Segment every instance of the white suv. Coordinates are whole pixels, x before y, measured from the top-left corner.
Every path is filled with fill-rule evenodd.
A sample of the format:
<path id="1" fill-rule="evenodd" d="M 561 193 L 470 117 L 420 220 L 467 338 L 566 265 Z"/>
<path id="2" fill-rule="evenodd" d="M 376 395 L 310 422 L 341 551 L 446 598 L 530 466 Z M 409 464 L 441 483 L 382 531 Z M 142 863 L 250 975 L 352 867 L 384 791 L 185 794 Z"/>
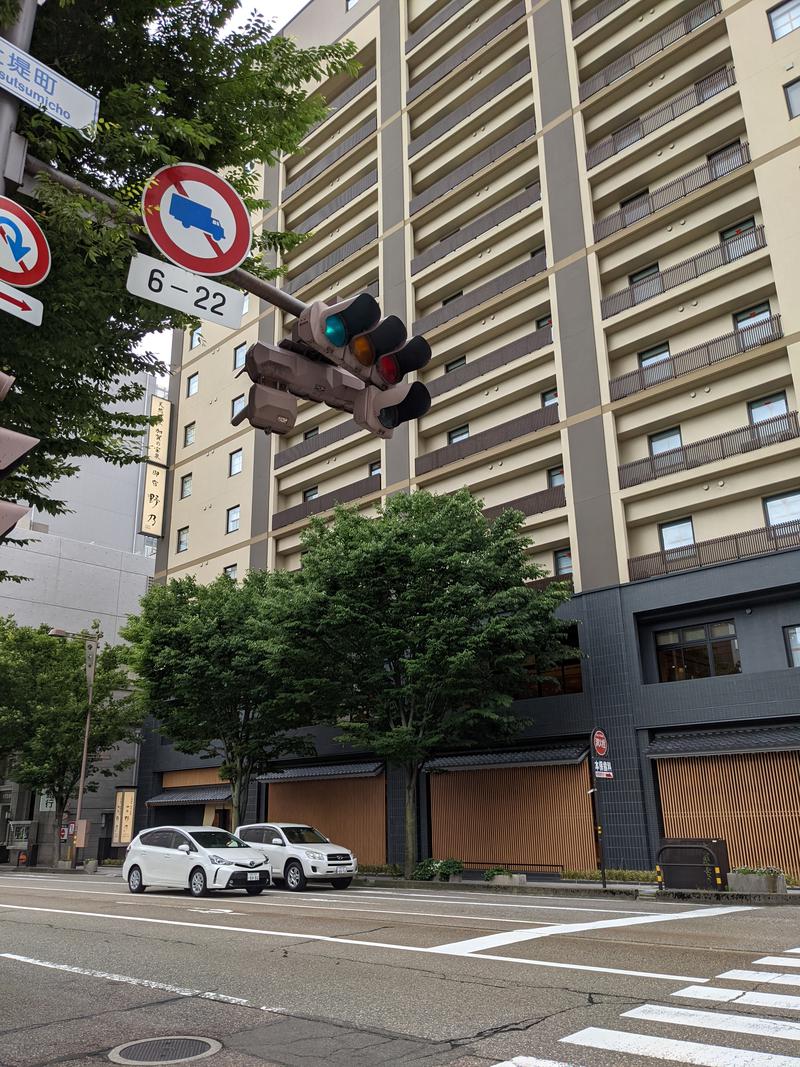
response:
<path id="1" fill-rule="evenodd" d="M 241 839 L 262 852 L 270 862 L 274 880 L 283 880 L 288 890 L 301 891 L 309 881 L 330 882 L 335 889 L 347 889 L 358 870 L 357 858 L 345 847 L 332 843 L 320 832 L 307 824 L 278 822 L 243 825 L 237 828 L 235 832 Z"/>
<path id="2" fill-rule="evenodd" d="M 258 851 L 228 832 L 214 827 L 176 827 L 166 826 L 143 831 L 136 836 L 127 849 L 122 872 L 132 893 L 142 893 L 149 886 L 182 888 L 196 897 L 205 896 L 209 890 L 244 889 L 248 895 L 258 895 L 271 884 L 270 866 L 262 851 Z"/>

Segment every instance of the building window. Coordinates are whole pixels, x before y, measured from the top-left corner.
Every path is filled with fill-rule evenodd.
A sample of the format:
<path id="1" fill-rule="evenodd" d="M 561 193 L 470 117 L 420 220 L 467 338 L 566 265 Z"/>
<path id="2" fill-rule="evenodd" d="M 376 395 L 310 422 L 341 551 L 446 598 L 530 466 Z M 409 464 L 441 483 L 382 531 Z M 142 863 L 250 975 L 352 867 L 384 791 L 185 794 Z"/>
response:
<path id="1" fill-rule="evenodd" d="M 243 468 L 243 449 L 237 449 L 229 454 L 229 477 L 239 474 Z"/>
<path id="2" fill-rule="evenodd" d="M 688 517 L 659 525 L 659 537 L 663 551 L 670 551 L 688 548 L 694 548 L 695 542 L 692 518 Z"/>
<path id="3" fill-rule="evenodd" d="M 764 499 L 763 504 L 768 526 L 773 527 L 778 527 L 784 524 L 800 522 L 800 490 Z"/>
<path id="4" fill-rule="evenodd" d="M 681 448 L 682 444 L 681 434 L 679 426 L 647 436 L 650 455 L 654 457 L 671 450 Z"/>
<path id="5" fill-rule="evenodd" d="M 554 551 L 554 572 L 556 576 L 571 576 L 573 572 L 571 549 L 567 548 L 563 548 Z"/>
<path id="6" fill-rule="evenodd" d="M 662 342 L 637 354 L 640 368 L 646 372 L 642 375 L 643 383 L 648 387 L 658 384 L 673 377 L 673 368 L 670 362 L 671 354 L 668 342 Z"/>
<path id="7" fill-rule="evenodd" d="M 663 282 L 659 270 L 659 266 L 657 262 L 634 272 L 628 276 L 629 285 L 633 290 L 633 298 L 635 303 L 648 299 L 663 292 Z"/>
<path id="8" fill-rule="evenodd" d="M 565 484 L 564 469 L 562 465 L 549 469 L 547 472 L 548 486 L 552 488 L 566 485 Z"/>
<path id="9" fill-rule="evenodd" d="M 784 633 L 789 662 L 789 665 L 793 667 L 800 667 L 800 625 L 784 626 Z"/>
<path id="10" fill-rule="evenodd" d="M 355 7 L 359 0 L 345 0 L 345 5 L 346 11 L 350 11 Z"/>
<path id="11" fill-rule="evenodd" d="M 739 139 L 707 155 L 707 160 L 712 178 L 719 178 L 739 167 L 743 161 Z"/>
<path id="12" fill-rule="evenodd" d="M 649 202 L 649 189 L 646 188 L 620 201 L 619 205 L 626 225 L 630 225 L 635 222 L 646 216 L 650 213 Z"/>
<path id="13" fill-rule="evenodd" d="M 756 425 L 770 419 L 786 415 L 788 411 L 787 401 L 785 392 L 780 392 L 748 403 L 748 413 L 750 424 Z"/>
<path id="14" fill-rule="evenodd" d="M 187 381 L 187 389 L 186 393 L 187 397 L 191 397 L 197 394 L 199 389 L 199 373 L 196 372 L 188 376 Z"/>
<path id="15" fill-rule="evenodd" d="M 176 550 L 178 553 L 183 552 L 188 550 L 189 538 L 189 526 L 181 528 L 177 531 L 177 537 Z"/>
<path id="16" fill-rule="evenodd" d="M 382 470 L 381 460 L 377 460 L 371 462 L 369 466 L 369 473 L 371 477 L 381 476 Z"/>
<path id="17" fill-rule="evenodd" d="M 230 579 L 235 581 L 237 577 L 237 564 L 233 564 L 225 566 L 223 570 L 223 574 Z"/>
<path id="18" fill-rule="evenodd" d="M 200 345 L 202 341 L 202 327 L 197 327 L 190 333 L 190 350 L 194 349 Z"/>
<path id="19" fill-rule="evenodd" d="M 773 40 L 777 40 L 800 28 L 800 0 L 787 0 L 771 9 L 768 14 Z"/>
<path id="20" fill-rule="evenodd" d="M 765 302 L 734 314 L 733 318 L 735 326 L 737 330 L 746 330 L 747 328 L 769 320 L 771 316 L 771 312 L 769 303 Z"/>
<path id="21" fill-rule="evenodd" d="M 196 424 L 193 422 L 184 426 L 183 441 L 185 447 L 191 445 L 195 442 L 196 434 Z"/>
<path id="22" fill-rule="evenodd" d="M 535 320 L 535 328 L 538 330 L 543 329 L 548 327 L 552 327 L 552 314 L 549 313 Z"/>
<path id="23" fill-rule="evenodd" d="M 234 347 L 233 356 L 233 369 L 238 370 L 244 367 L 247 347 L 246 343 L 242 343 Z"/>
<path id="24" fill-rule="evenodd" d="M 735 225 L 722 230 L 719 235 L 725 261 L 730 262 L 754 250 L 753 236 L 755 229 L 755 217 L 750 217 Z"/>
<path id="25" fill-rule="evenodd" d="M 192 495 L 192 475 L 190 472 L 189 474 L 183 475 L 180 480 L 180 498 L 183 499 Z"/>
<path id="26" fill-rule="evenodd" d="M 242 309 L 243 315 L 248 313 L 250 302 L 250 293 L 245 291 L 244 296 L 243 305 Z M 252 173 L 255 169 L 255 163 L 247 165 L 245 169 L 248 173 Z"/>
<path id="27" fill-rule="evenodd" d="M 558 389 L 551 389 L 542 392 L 541 397 L 542 407 L 552 406 L 558 404 Z"/>
<path id="28" fill-rule="evenodd" d="M 459 290 L 451 294 L 442 300 L 442 308 L 457 299 L 463 295 L 463 290 Z"/>
<path id="29" fill-rule="evenodd" d="M 304 432 L 303 439 L 308 440 L 318 436 L 319 432 L 319 427 L 312 427 Z"/>
<path id="30" fill-rule="evenodd" d="M 316 499 L 319 495 L 318 486 L 312 486 L 303 490 L 303 501 L 306 502 Z"/>
<path id="31" fill-rule="evenodd" d="M 231 413 L 231 417 L 235 417 L 247 405 L 243 393 L 232 400 Z"/>
<path id="32" fill-rule="evenodd" d="M 800 78 L 799 78 L 783 86 L 790 119 L 797 118 L 800 114 Z"/>
<path id="33" fill-rule="evenodd" d="M 447 437 L 448 445 L 456 444 L 469 438 L 469 425 L 467 424 L 449 430 Z"/>
<path id="34" fill-rule="evenodd" d="M 238 531 L 240 527 L 240 506 L 236 505 L 227 509 L 226 514 L 226 533 L 230 533 Z"/>
<path id="35" fill-rule="evenodd" d="M 445 364 L 445 373 L 449 373 L 465 365 L 466 365 L 466 355 L 462 355 Z"/>
<path id="36" fill-rule="evenodd" d="M 724 621 L 662 631 L 655 634 L 658 665 L 659 683 L 736 674 L 741 672 L 741 660 L 733 621 Z"/>
<path id="37" fill-rule="evenodd" d="M 640 367 L 645 368 L 664 361 L 670 358 L 669 342 L 662 342 L 657 345 L 638 353 L 638 358 Z"/>

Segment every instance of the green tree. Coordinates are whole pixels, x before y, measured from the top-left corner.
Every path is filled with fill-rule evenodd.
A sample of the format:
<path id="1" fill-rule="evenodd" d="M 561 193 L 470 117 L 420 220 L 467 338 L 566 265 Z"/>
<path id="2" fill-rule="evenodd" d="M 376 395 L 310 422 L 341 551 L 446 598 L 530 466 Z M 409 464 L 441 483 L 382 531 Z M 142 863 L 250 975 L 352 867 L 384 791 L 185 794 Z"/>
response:
<path id="1" fill-rule="evenodd" d="M 11 780 L 55 798 L 54 857 L 60 854 L 59 830 L 68 804 L 79 783 L 88 700 L 83 642 L 49 637 L 46 624 L 37 628 L 18 626 L 11 617 L 0 619 L 0 756 L 8 757 L 7 772 Z M 137 740 L 141 716 L 131 698 L 129 676 L 120 661 L 120 648 L 106 648 L 99 654 L 96 671 L 88 754 L 86 788 L 90 793 L 98 788 L 98 776 L 110 777 L 131 762 L 125 758 L 113 763 L 113 754 L 121 743 Z"/>
<path id="2" fill-rule="evenodd" d="M 240 585 L 223 575 L 209 585 L 200 585 L 191 576 L 154 587 L 142 598 L 140 615 L 130 619 L 122 634 L 131 646 L 126 652 L 136 675 L 142 710 L 156 719 L 165 733 L 180 751 L 221 760 L 220 775 L 231 782 L 233 805 L 238 824 L 245 821 L 248 789 L 253 776 L 268 769 L 272 761 L 286 754 L 307 751 L 309 740 L 296 732 L 307 720 L 302 712 L 282 699 L 282 666 L 275 652 L 273 583 L 281 580 L 263 572 L 251 572 Z"/>
<path id="3" fill-rule="evenodd" d="M 138 203 L 144 182 L 160 166 L 185 159 L 226 173 L 254 211 L 264 206 L 250 163 L 274 163 L 282 153 L 295 151 L 304 134 L 325 112 L 324 100 L 307 89 L 329 77 L 353 71 L 353 47 L 347 43 L 301 50 L 291 39 L 275 35 L 266 21 L 253 15 L 241 30 L 225 29 L 240 0 L 56 0 L 39 8 L 31 50 L 39 59 L 101 98 L 101 124 L 91 141 L 22 103 L 18 130 L 28 139 L 30 154 L 114 197 L 124 213 L 74 195 L 46 180 L 38 179 L 36 199 L 19 196 L 44 225 L 53 253 L 53 271 L 37 292 L 47 309 L 40 329 L 3 315 L 0 369 L 16 375 L 16 387 L 2 405 L 3 425 L 42 439 L 39 447 L 3 488 L 3 495 L 57 515 L 65 505 L 48 494 L 54 480 L 75 472 L 75 459 L 94 455 L 122 465 L 140 459 L 135 434 L 141 431 L 146 418 L 125 413 L 124 405 L 141 397 L 142 387 L 129 379 L 144 372 L 165 370 L 155 356 L 139 346 L 147 333 L 187 325 L 188 319 L 126 293 L 127 267 L 136 247 L 124 216 Z M 269 275 L 262 253 L 294 246 L 299 237 L 265 229 L 254 242 L 252 257 L 244 265 L 263 276 Z M 16 17 L 19 0 L 0 0 L 0 34 Z"/>
<path id="4" fill-rule="evenodd" d="M 570 595 L 559 582 L 537 591 L 526 584 L 543 575 L 526 557 L 531 541 L 521 535 L 522 514 L 508 509 L 492 522 L 483 517 L 482 504 L 465 489 L 446 497 L 423 492 L 391 496 L 376 518 L 368 518 L 354 509 L 339 508 L 331 524 L 315 521 L 304 536 L 303 568 L 297 580 L 284 583 L 281 592 L 284 613 L 281 631 L 287 680 L 286 698 L 298 707 L 339 722 L 342 739 L 403 769 L 405 781 L 405 869 L 408 876 L 417 861 L 417 797 L 420 768 L 433 752 L 444 747 L 495 744 L 514 737 L 521 726 L 510 705 L 532 677 L 532 661 L 540 673 L 576 652 L 567 643 L 567 625 L 554 617 L 555 609 Z"/>

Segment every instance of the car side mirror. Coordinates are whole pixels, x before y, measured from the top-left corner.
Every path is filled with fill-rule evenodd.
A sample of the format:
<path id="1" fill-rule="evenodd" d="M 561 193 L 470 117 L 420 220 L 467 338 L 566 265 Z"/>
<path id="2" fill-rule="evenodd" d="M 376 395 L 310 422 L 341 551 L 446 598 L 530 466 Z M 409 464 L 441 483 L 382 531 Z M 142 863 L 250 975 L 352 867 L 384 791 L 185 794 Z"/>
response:
<path id="1" fill-rule="evenodd" d="M 186 843 L 181 843 L 178 847 L 178 851 L 179 851 L 185 854 L 190 854 L 191 850 L 190 846 Z"/>
<path id="2" fill-rule="evenodd" d="M 283 845 L 283 841 L 279 838 L 278 839 L 277 837 L 272 839 L 271 844 L 277 846 L 281 846 Z"/>

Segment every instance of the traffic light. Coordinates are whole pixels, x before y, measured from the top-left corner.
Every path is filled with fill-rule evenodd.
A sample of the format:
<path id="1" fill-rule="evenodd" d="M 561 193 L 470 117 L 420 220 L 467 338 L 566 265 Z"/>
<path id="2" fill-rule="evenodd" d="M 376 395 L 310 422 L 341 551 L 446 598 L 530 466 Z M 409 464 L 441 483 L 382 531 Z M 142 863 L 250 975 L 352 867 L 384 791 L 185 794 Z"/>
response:
<path id="1" fill-rule="evenodd" d="M 403 423 L 418 418 L 427 413 L 431 405 L 431 398 L 427 387 L 419 381 L 410 384 L 405 383 L 382 390 L 369 386 L 356 396 L 353 414 L 355 422 L 377 436 L 386 439 L 392 438 L 393 430 Z"/>
<path id="2" fill-rule="evenodd" d="M 0 427 L 0 479 L 8 476 L 20 465 L 39 443 L 37 438 Z M 18 521 L 30 510 L 22 505 L 0 500 L 0 538 L 11 532 Z M 6 398 L 15 380 L 13 376 L 0 371 L 0 401 Z"/>

